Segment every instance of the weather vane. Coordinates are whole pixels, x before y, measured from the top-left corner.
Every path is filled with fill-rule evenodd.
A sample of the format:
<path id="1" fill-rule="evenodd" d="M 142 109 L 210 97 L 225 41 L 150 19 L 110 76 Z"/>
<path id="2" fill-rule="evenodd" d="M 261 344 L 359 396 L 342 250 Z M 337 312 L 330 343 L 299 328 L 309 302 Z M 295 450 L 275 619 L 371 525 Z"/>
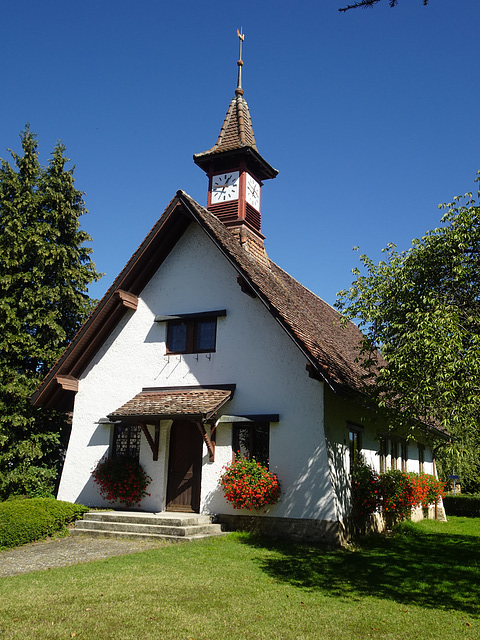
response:
<path id="1" fill-rule="evenodd" d="M 243 64 L 242 55 L 242 46 L 245 36 L 242 31 L 242 26 L 239 31 L 237 28 L 237 35 L 239 39 L 239 59 L 237 63 L 238 67 L 238 74 L 237 87 L 236 92 L 235 90 L 236 95 L 243 95 L 242 82 L 242 72 L 241 74 Z"/>

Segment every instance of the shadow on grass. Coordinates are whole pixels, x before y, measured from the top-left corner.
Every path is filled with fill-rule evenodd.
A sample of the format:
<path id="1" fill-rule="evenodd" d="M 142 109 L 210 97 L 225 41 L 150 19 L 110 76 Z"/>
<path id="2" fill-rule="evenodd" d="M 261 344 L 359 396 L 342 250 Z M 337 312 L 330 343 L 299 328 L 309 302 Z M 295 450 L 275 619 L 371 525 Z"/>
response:
<path id="1" fill-rule="evenodd" d="M 274 541 L 252 536 L 243 537 L 243 543 L 270 551 L 260 561 L 263 570 L 275 579 L 303 588 L 322 591 L 331 596 L 347 598 L 369 596 L 390 599 L 403 604 L 460 611 L 480 617 L 480 539 L 475 536 L 450 535 L 441 533 L 427 534 L 408 526 L 403 534 L 398 534 L 388 537 L 378 535 L 362 539 L 355 550 L 329 549 L 325 547 Z"/>

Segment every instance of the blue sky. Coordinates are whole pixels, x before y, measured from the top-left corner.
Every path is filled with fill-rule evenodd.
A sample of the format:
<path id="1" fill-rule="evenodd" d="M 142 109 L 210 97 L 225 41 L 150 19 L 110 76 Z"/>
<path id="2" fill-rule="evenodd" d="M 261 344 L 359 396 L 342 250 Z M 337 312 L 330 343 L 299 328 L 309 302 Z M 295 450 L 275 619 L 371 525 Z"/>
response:
<path id="1" fill-rule="evenodd" d="M 88 212 L 81 224 L 92 235 L 93 260 L 106 277 L 91 288 L 91 295 L 100 298 L 179 189 L 184 190 L 205 206 L 208 183 L 204 173 L 192 162 L 192 155 L 210 148 L 215 142 L 236 85 L 238 47 L 236 28 L 244 27 L 243 84 L 259 151 L 280 172 L 275 180 L 267 181 L 262 191 L 262 225 L 270 258 L 332 305 L 338 291 L 351 285 L 351 269 L 359 264 L 354 245 L 377 262 L 387 242 L 406 250 L 413 238 L 438 225 L 441 214 L 436 205 L 475 188 L 474 177 L 480 166 L 479 0 L 431 0 L 426 8 L 420 0 L 401 0 L 394 10 L 384 0 L 373 8 L 339 13 L 344 0 L 253 1 L 165 2 L 161 0 L 17 0 L 4 5 L 0 30 L 3 93 L 0 109 L 0 157 L 9 159 L 8 148 L 20 151 L 19 133 L 27 121 L 38 135 L 41 163 L 45 163 L 59 138 L 75 166 L 76 187 L 84 191 Z"/>

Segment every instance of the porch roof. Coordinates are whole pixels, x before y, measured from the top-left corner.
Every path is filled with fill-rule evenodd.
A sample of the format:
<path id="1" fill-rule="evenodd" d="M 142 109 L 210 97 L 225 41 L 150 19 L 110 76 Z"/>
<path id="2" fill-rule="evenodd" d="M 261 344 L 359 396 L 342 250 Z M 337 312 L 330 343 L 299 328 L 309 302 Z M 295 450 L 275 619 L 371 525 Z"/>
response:
<path id="1" fill-rule="evenodd" d="M 221 406 L 231 399 L 236 385 L 214 385 L 216 386 L 192 387 L 182 387 L 155 389 L 145 389 L 118 409 L 108 415 L 109 420 L 124 419 L 131 421 L 135 419 L 145 421 L 149 419 L 157 421 L 161 419 L 176 419 L 181 418 L 206 420 L 215 414 Z"/>

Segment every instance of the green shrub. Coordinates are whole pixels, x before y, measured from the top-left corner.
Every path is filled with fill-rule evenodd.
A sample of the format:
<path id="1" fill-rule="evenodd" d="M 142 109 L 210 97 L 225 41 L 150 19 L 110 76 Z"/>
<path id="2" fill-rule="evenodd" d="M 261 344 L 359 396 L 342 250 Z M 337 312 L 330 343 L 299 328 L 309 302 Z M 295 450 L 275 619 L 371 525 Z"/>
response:
<path id="1" fill-rule="evenodd" d="M 379 506 L 379 497 L 378 476 L 370 466 L 366 463 L 360 454 L 352 465 L 351 490 L 351 514 L 355 525 L 362 525 L 368 521 L 372 514 L 376 512 Z"/>
<path id="2" fill-rule="evenodd" d="M 475 495 L 446 495 L 443 500 L 445 509 L 447 515 L 469 517 L 480 517 L 480 494 Z"/>
<path id="3" fill-rule="evenodd" d="M 82 505 L 59 501 L 53 498 L 33 498 L 31 499 L 12 499 L 0 504 L 0 549 L 10 548 L 41 539 L 64 530 L 66 526 L 82 516 L 89 509 Z"/>

